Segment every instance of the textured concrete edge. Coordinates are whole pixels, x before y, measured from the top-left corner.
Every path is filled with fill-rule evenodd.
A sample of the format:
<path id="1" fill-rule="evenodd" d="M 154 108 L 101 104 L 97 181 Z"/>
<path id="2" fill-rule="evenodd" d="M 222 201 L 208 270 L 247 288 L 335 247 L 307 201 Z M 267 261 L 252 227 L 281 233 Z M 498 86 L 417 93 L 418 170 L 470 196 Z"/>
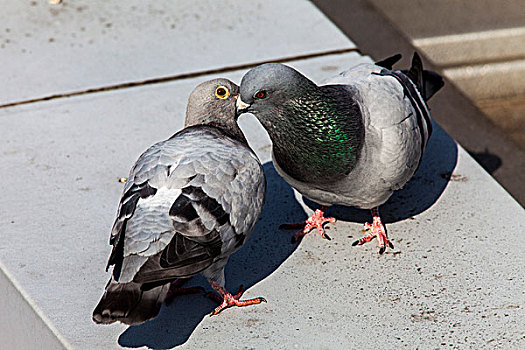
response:
<path id="1" fill-rule="evenodd" d="M 513 98 L 519 97 L 525 93 L 525 82 L 521 78 L 525 73 L 525 60 L 518 60 L 509 62 L 491 63 L 448 68 L 444 68 L 443 72 L 446 77 L 455 83 L 460 90 L 477 104 L 496 99 Z"/>
<path id="2" fill-rule="evenodd" d="M 523 44 L 525 41 L 525 27 L 521 28 L 513 28 L 457 34 L 424 38 L 416 38 L 412 39 L 412 45 L 419 48 L 424 51 L 428 58 L 441 67 L 445 68 L 457 66 L 481 64 L 504 62 L 511 60 L 523 59 L 525 52 L 525 48 Z"/>
<path id="3" fill-rule="evenodd" d="M 12 349 L 71 349 L 72 347 L 69 343 L 58 331 L 51 322 L 24 290 L 14 277 L 0 261 L 0 288 L 3 292 L 3 296 L 0 300 L 0 309 L 5 311 L 0 313 L 0 323 L 2 330 L 0 334 L 0 347 Z"/>

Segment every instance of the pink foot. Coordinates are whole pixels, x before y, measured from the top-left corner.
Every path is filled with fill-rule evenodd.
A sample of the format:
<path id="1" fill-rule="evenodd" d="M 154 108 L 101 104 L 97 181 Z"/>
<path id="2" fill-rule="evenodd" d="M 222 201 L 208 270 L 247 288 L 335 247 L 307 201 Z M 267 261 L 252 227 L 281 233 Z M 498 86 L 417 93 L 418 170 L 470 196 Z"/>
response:
<path id="1" fill-rule="evenodd" d="M 170 288 L 166 294 L 164 301 L 167 306 L 172 303 L 174 299 L 177 295 L 194 294 L 200 293 L 204 292 L 204 288 L 200 287 L 186 287 L 184 288 L 180 286 L 188 280 L 183 278 L 178 278 L 170 284 Z"/>
<path id="2" fill-rule="evenodd" d="M 218 294 L 210 293 L 207 295 L 221 303 L 210 315 L 211 316 L 219 314 L 223 310 L 230 307 L 235 306 L 241 307 L 250 305 L 259 304 L 266 301 L 266 299 L 262 297 L 244 300 L 238 300 L 244 292 L 243 286 L 241 285 L 238 291 L 235 295 L 230 294 L 226 289 L 216 283 L 212 283 L 212 287 L 222 296 L 222 298 L 217 295 Z"/>
<path id="3" fill-rule="evenodd" d="M 361 245 L 372 240 L 372 239 L 377 237 L 378 240 L 379 254 L 383 254 L 386 249 L 386 245 L 392 249 L 394 248 L 393 244 L 388 240 L 385 229 L 381 221 L 379 214 L 378 208 L 374 208 L 371 210 L 373 218 L 373 224 L 365 223 L 363 232 L 368 232 L 368 234 L 362 238 L 356 241 L 352 244 L 353 246 L 357 245 Z"/>
<path id="4" fill-rule="evenodd" d="M 312 229 L 317 228 L 318 233 L 325 239 L 332 240 L 325 232 L 323 225 L 326 223 L 333 223 L 337 220 L 333 217 L 324 217 L 324 213 L 328 207 L 322 206 L 321 208 L 316 210 L 312 216 L 305 221 L 301 223 L 293 224 L 284 224 L 279 227 L 281 229 L 294 229 L 299 228 L 300 230 L 296 232 L 292 238 L 292 243 L 295 243 L 312 230 Z"/>

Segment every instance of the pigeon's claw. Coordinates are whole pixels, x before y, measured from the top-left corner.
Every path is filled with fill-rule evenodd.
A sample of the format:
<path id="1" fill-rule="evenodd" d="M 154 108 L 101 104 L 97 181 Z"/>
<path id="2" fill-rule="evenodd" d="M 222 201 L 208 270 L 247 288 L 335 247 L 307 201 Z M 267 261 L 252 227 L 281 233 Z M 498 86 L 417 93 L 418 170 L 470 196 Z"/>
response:
<path id="1" fill-rule="evenodd" d="M 210 292 L 209 296 L 214 299 L 219 300 L 219 302 L 223 302 L 209 315 L 212 316 L 217 315 L 223 310 L 230 307 L 235 306 L 241 307 L 250 305 L 259 304 L 263 302 L 267 302 L 265 298 L 259 297 L 251 299 L 243 300 L 239 300 L 244 292 L 243 286 L 241 285 L 238 291 L 235 295 L 230 294 L 226 289 L 215 283 L 212 283 L 212 287 L 222 296 L 222 299 L 215 294 Z"/>
<path id="2" fill-rule="evenodd" d="M 329 240 L 332 240 L 326 233 L 323 226 L 327 223 L 333 223 L 337 220 L 333 217 L 324 217 L 324 213 L 327 209 L 326 207 L 322 207 L 316 210 L 312 216 L 302 223 L 294 224 L 284 224 L 279 227 L 281 229 L 293 229 L 300 228 L 300 230 L 296 232 L 292 238 L 292 243 L 295 243 L 301 239 L 305 235 L 315 228 L 322 238 Z"/>
<path id="3" fill-rule="evenodd" d="M 373 224 L 365 223 L 364 228 L 362 231 L 368 234 L 356 241 L 352 245 L 354 246 L 361 245 L 370 241 L 374 238 L 378 239 L 379 254 L 383 254 L 387 246 L 393 250 L 394 246 L 391 241 L 388 240 L 385 229 L 380 219 L 378 209 L 374 208 L 373 210 L 372 208 Z"/>

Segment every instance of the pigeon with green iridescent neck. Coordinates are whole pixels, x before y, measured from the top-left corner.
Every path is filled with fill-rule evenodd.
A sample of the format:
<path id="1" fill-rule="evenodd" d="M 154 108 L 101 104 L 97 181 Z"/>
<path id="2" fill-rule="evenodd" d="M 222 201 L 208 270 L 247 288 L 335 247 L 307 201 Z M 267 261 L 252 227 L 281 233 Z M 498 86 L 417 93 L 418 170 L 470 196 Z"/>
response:
<path id="1" fill-rule="evenodd" d="M 335 218 L 323 216 L 327 207 L 334 204 L 370 209 L 373 217 L 372 224 L 364 224 L 368 235 L 353 243 L 357 246 L 377 237 L 380 254 L 393 245 L 388 239 L 377 208 L 387 201 L 394 191 L 400 189 L 413 176 L 419 165 L 432 130 L 431 118 L 426 101 L 443 86 L 443 80 L 438 74 L 423 70 L 421 59 L 415 52 L 410 70 L 393 72 L 392 65 L 402 56 L 396 55 L 375 64 L 362 64 L 341 73 L 319 86 L 291 67 L 276 63 L 263 64 L 248 71 L 242 79 L 237 107 L 240 112 L 249 112 L 255 115 L 268 132 L 273 144 L 273 158 L 276 169 L 285 180 L 306 197 L 319 203 L 321 207 L 303 223 L 283 226 L 287 228 L 300 227 L 293 240 L 297 240 L 314 228 L 325 238 L 329 239 L 322 226 L 328 222 L 335 222 Z"/>

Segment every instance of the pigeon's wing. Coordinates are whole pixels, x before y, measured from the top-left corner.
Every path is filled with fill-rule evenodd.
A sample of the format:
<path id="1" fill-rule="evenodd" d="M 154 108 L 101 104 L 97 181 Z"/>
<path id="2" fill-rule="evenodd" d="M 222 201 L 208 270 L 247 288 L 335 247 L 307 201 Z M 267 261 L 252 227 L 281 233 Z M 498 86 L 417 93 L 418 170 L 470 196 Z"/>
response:
<path id="1" fill-rule="evenodd" d="M 362 64 L 348 70 L 329 80 L 330 84 L 346 85 L 353 93 L 358 102 L 362 113 L 365 137 L 359 165 L 354 170 L 349 176 L 348 181 L 360 184 L 358 188 L 351 187 L 352 194 L 359 193 L 354 202 L 361 207 L 368 208 L 382 204 L 388 199 L 393 191 L 402 187 L 412 176 L 419 166 L 424 150 L 432 130 L 432 125 L 429 110 L 421 94 L 409 77 L 400 71 L 394 71 L 372 64 Z"/>
<path id="2" fill-rule="evenodd" d="M 396 130 L 397 128 L 406 129 L 417 128 L 417 140 L 412 141 L 418 144 L 422 152 L 432 132 L 430 113 L 424 99 L 411 79 L 401 71 L 394 71 L 372 64 L 362 64 L 343 72 L 329 81 L 330 84 L 345 84 L 358 91 L 359 101 L 364 117 L 366 132 L 382 132 L 391 128 L 393 133 L 403 138 L 404 131 Z M 422 73 L 422 68 L 417 71 Z"/>
<path id="3" fill-rule="evenodd" d="M 244 242 L 246 236 L 252 229 L 264 203 L 265 180 L 260 162 L 247 146 L 227 137 L 216 128 L 194 127 L 184 130 L 168 140 L 158 143 L 142 154 L 132 170 L 126 184 L 110 239 L 113 249 L 108 265 L 114 265 L 114 278 L 122 283 L 131 281 L 142 283 L 164 282 L 173 278 L 190 276 L 203 270 L 220 257 L 227 255 Z"/>

